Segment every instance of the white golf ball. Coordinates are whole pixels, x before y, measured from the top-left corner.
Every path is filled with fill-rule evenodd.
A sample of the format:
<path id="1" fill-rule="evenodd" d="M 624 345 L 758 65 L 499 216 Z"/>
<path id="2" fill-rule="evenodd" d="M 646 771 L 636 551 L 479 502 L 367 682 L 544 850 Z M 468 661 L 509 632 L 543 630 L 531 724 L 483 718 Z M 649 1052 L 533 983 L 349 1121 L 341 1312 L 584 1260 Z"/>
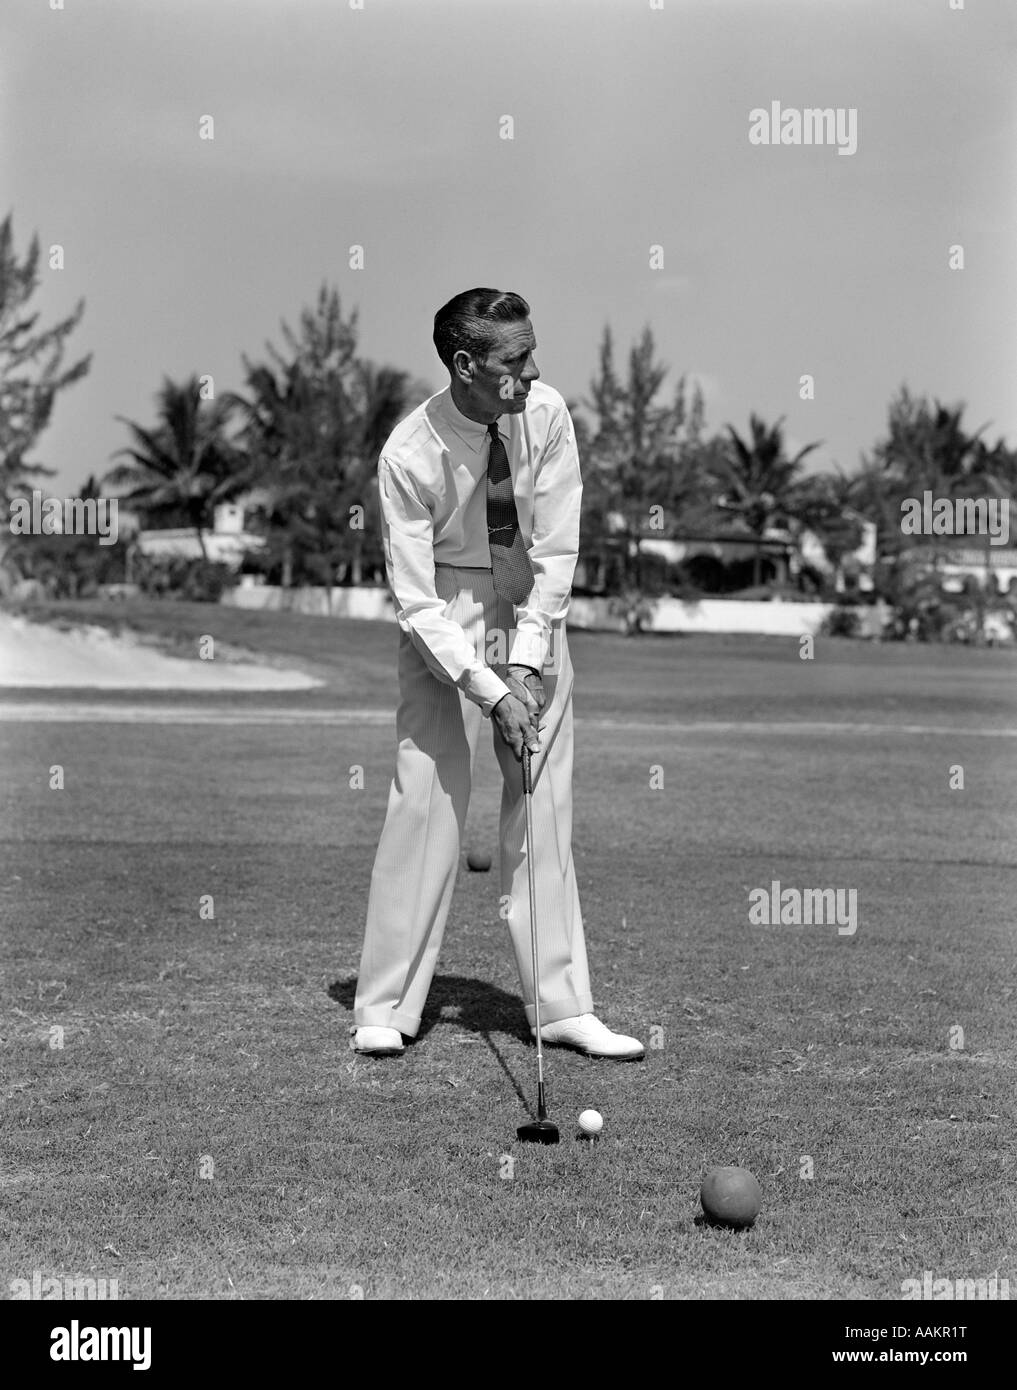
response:
<path id="1" fill-rule="evenodd" d="M 603 1127 L 603 1118 L 600 1113 L 592 1109 L 587 1109 L 580 1114 L 578 1122 L 583 1133 L 591 1136 L 600 1132 Z"/>

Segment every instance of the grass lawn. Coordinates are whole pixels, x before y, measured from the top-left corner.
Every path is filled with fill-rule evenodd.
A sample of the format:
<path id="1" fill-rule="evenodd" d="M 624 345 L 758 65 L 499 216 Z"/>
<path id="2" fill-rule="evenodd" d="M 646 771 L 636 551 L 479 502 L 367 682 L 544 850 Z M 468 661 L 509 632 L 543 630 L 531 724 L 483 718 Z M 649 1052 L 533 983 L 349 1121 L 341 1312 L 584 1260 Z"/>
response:
<path id="1" fill-rule="evenodd" d="M 127 695 L 89 694 L 113 719 L 55 723 L 27 717 L 40 698 L 74 707 L 82 692 L 3 692 L 3 1142 L 2 1280 L 82 1274 L 119 1280 L 120 1298 L 658 1298 L 899 1299 L 904 1278 L 1008 1276 L 1015 1289 L 1017 1011 L 1013 900 L 1017 886 L 1017 658 L 1011 653 L 821 641 L 807 663 L 793 641 L 572 634 L 578 723 L 574 844 L 598 1013 L 651 1044 L 644 1062 L 621 1066 L 548 1050 L 549 1104 L 563 1143 L 543 1150 L 514 1142 L 533 1097 L 533 1056 L 492 875 L 465 871 L 466 844 L 496 849 L 497 773 L 492 756 L 482 758 L 457 890 L 422 1033 L 399 1060 L 356 1059 L 347 1046 L 367 890 L 394 760 L 394 728 L 356 718 L 356 709 L 394 709 L 395 626 L 175 604 L 49 604 L 47 618 L 129 622 L 183 648 L 202 634 L 317 673 L 327 685 L 302 694 L 201 697 L 235 723 L 115 722 Z M 748 925 L 749 890 L 780 884 L 857 890 L 858 929 Z M 764 1187 L 763 1214 L 742 1234 L 699 1225 L 698 1185 L 710 1165 L 748 1165 Z M 601 1109 L 606 1126 L 596 1143 L 575 1139 L 583 1108 Z M 143 698 L 154 715 L 197 700 L 175 694 Z M 65 791 L 48 789 L 52 765 L 64 766 Z M 351 765 L 365 767 L 365 789 L 349 789 Z M 247 722 L 253 709 L 276 711 L 278 721 Z M 961 765 L 965 788 L 950 790 L 950 768 Z"/>

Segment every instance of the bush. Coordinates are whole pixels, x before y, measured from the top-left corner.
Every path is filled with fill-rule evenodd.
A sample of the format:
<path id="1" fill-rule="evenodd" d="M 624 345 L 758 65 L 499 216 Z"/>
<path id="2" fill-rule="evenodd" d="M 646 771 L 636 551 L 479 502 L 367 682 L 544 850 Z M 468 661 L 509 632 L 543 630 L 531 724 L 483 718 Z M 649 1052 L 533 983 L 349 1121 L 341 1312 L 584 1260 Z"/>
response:
<path id="1" fill-rule="evenodd" d="M 613 616 L 621 617 L 624 621 L 627 635 L 633 636 L 648 629 L 652 622 L 654 614 L 654 603 L 639 590 L 633 587 L 626 590 L 623 594 L 609 599 L 608 610 Z"/>
<path id="2" fill-rule="evenodd" d="M 823 621 L 820 631 L 822 636 L 855 638 L 859 636 L 860 630 L 860 623 L 859 616 L 853 607 L 838 604 L 827 616 Z"/>
<path id="3" fill-rule="evenodd" d="M 144 595 L 151 597 L 166 597 L 199 602 L 218 602 L 224 592 L 236 585 L 237 576 L 229 566 L 221 562 L 180 556 L 154 557 L 139 555 L 134 566 L 134 577 Z"/>
<path id="4" fill-rule="evenodd" d="M 36 581 L 40 592 L 53 599 L 77 599 L 93 596 L 99 584 L 121 582 L 124 578 L 124 545 L 104 546 L 93 536 L 57 533 L 49 535 L 29 535 L 12 537 L 4 559 L 6 568 L 13 579 Z"/>

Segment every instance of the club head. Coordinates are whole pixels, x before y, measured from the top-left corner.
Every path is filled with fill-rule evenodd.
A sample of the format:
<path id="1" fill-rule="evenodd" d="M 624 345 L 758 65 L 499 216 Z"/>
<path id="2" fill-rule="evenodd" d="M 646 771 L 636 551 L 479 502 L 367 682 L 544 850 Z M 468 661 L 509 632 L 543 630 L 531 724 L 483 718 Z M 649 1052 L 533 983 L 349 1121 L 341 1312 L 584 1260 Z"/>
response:
<path id="1" fill-rule="evenodd" d="M 540 1143 L 547 1145 L 559 1143 L 560 1137 L 558 1127 L 548 1120 L 536 1120 L 518 1127 L 517 1136 L 520 1141 Z"/>

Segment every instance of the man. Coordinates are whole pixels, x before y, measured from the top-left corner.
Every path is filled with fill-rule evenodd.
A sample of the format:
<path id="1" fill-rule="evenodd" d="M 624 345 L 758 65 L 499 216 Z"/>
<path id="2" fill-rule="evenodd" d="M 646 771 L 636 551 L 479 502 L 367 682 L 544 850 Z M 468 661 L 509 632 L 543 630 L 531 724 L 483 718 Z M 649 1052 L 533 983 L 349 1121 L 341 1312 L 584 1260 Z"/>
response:
<path id="1" fill-rule="evenodd" d="M 378 475 L 386 569 L 400 627 L 396 770 L 372 876 L 352 1032 L 356 1051 L 380 1056 L 400 1054 L 419 1028 L 453 893 L 471 789 L 471 774 L 484 719 L 489 717 L 504 783 L 500 814 L 501 889 L 530 1028 L 535 1031 L 521 759 L 524 745 L 532 751 L 532 792 L 542 1040 L 599 1057 L 641 1058 L 642 1043 L 610 1031 L 594 1014 L 572 851 L 573 673 L 564 629 L 578 549 L 582 484 L 572 422 L 561 394 L 539 382 L 529 307 L 518 294 L 478 288 L 456 296 L 434 316 L 434 343 L 451 383 L 398 424 L 381 451 Z"/>

